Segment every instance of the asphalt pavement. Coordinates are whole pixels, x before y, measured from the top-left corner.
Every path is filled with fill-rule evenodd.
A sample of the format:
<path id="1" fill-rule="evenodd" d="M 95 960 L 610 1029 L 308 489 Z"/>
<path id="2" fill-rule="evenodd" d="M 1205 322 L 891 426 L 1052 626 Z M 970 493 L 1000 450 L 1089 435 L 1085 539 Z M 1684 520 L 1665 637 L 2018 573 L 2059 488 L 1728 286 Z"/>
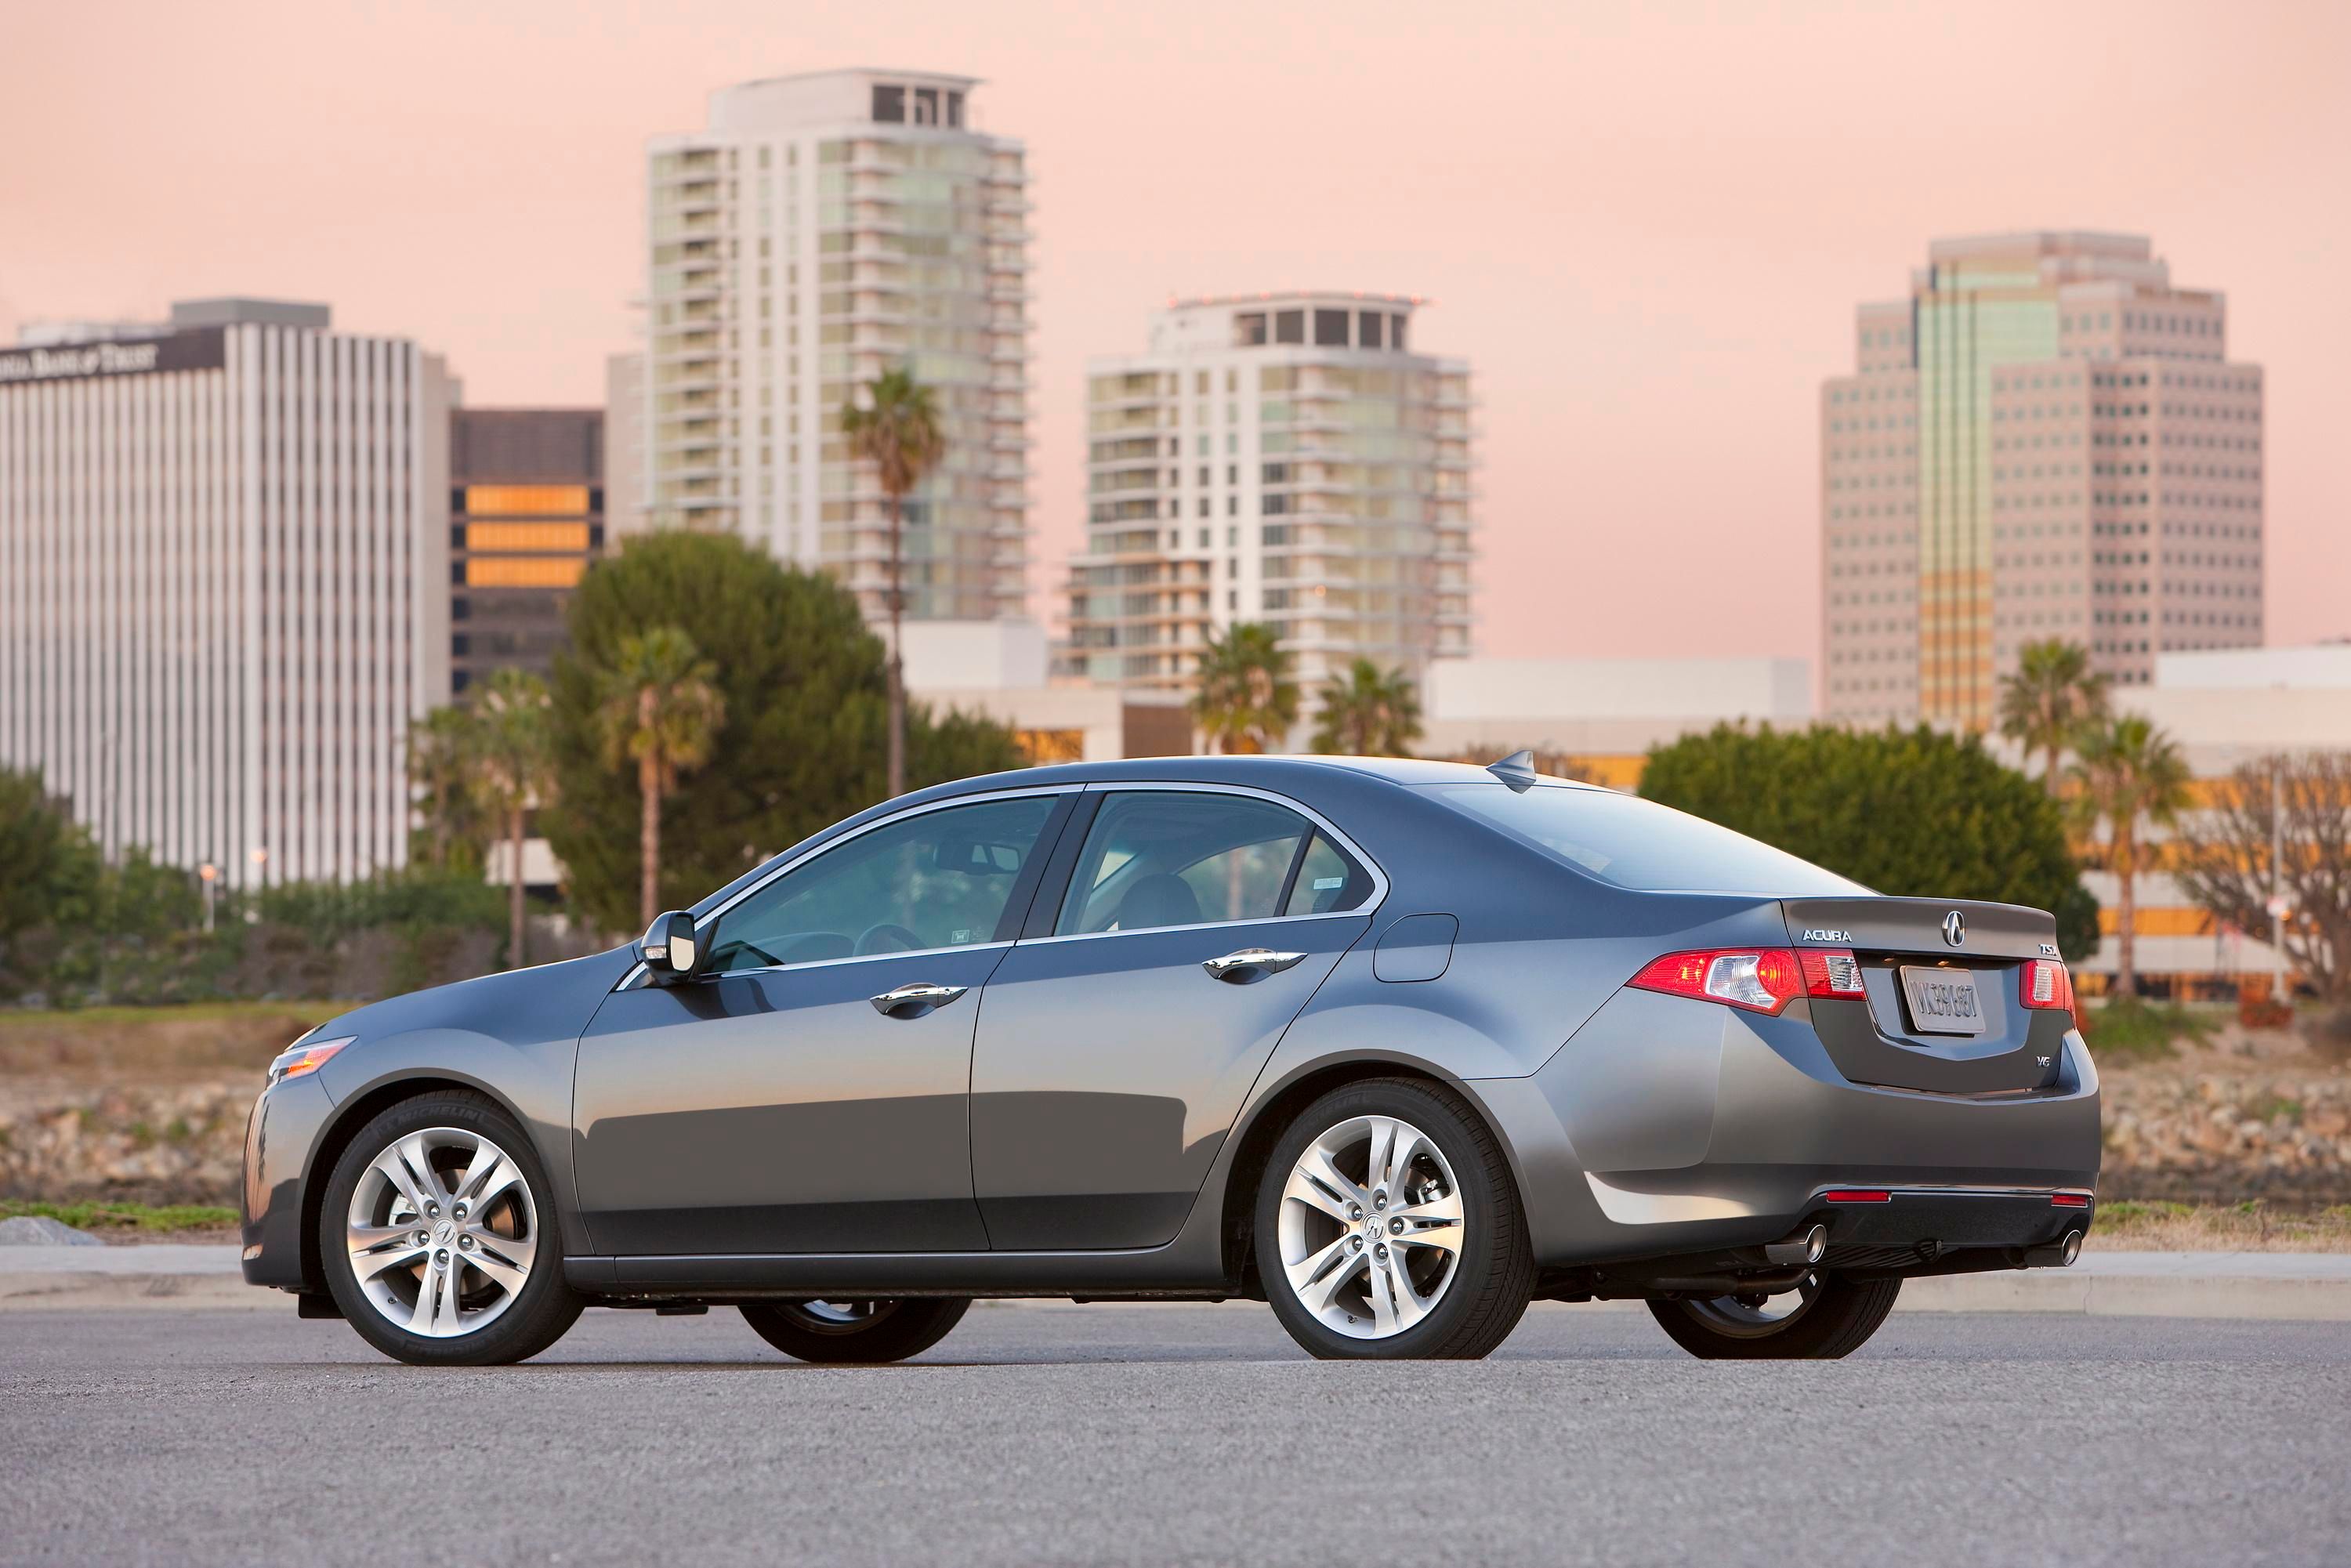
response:
<path id="1" fill-rule="evenodd" d="M 811 1368 L 772 1353 L 729 1311 L 693 1319 L 595 1311 L 544 1358 L 514 1369 L 424 1372 L 381 1360 L 340 1322 L 299 1321 L 282 1312 L 138 1309 L 0 1317 L 0 1562 L 469 1563 L 2345 1563 L 2351 1549 L 2351 1323 L 1899 1312 L 1865 1349 L 1841 1364 L 1704 1364 L 1684 1357 L 1642 1313 L 1544 1305 L 1485 1364 L 1322 1364 L 1303 1357 L 1261 1307 L 979 1306 L 927 1357 L 899 1368 Z"/>

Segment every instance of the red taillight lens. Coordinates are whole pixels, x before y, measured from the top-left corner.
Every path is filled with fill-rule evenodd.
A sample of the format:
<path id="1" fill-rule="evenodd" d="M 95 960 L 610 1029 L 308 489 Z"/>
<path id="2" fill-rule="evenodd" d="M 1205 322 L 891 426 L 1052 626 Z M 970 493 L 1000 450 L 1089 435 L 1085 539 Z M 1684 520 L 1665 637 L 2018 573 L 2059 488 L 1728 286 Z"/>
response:
<path id="1" fill-rule="evenodd" d="M 2075 1208 L 2085 1208 L 2089 1206 L 2090 1198 L 2088 1194 L 2072 1192 L 2058 1192 L 2052 1195 L 2052 1207 Z"/>
<path id="2" fill-rule="evenodd" d="M 1822 1201 L 1834 1204 L 1879 1204 L 1891 1202 L 1893 1193 L 1888 1189 L 1830 1189 L 1821 1194 Z"/>
<path id="3" fill-rule="evenodd" d="M 2074 989 L 2067 968 L 2062 961 L 2044 958 L 2026 960 L 2020 973 L 2021 1000 L 2026 1009 L 2064 1010 L 2078 1018 Z"/>
<path id="4" fill-rule="evenodd" d="M 1850 951 L 1833 949 L 1804 949 L 1799 951 L 1807 995 L 1816 998 L 1859 997 L 1865 993 L 1858 959 Z"/>
<path id="5" fill-rule="evenodd" d="M 1710 949 L 1669 954 L 1651 962 L 1628 983 L 1633 987 L 1727 1004 L 1769 1014 L 1778 1014 L 1788 1002 L 1806 994 L 1805 977 L 1794 952 L 1784 949 Z"/>

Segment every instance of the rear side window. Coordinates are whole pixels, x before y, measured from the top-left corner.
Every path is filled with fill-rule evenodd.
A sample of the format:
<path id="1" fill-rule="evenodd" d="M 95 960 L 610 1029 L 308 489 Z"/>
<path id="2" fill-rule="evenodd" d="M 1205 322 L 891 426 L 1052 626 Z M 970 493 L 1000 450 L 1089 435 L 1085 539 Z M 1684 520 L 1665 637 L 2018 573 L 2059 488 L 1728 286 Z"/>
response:
<path id="1" fill-rule="evenodd" d="M 1058 935 L 1096 934 L 1323 913 L 1354 907 L 1370 893 L 1369 876 L 1298 812 L 1257 798 L 1203 791 L 1122 790 L 1105 795 L 1078 861 L 1055 930 Z"/>
<path id="2" fill-rule="evenodd" d="M 1539 785 L 1520 794 L 1498 782 L 1430 786 L 1430 792 L 1456 809 L 1503 829 L 1517 838 L 1599 880 L 1630 890 L 1756 894 L 1772 897 L 1865 894 L 1871 890 L 1795 856 L 1712 822 L 1644 800 L 1603 789 Z"/>

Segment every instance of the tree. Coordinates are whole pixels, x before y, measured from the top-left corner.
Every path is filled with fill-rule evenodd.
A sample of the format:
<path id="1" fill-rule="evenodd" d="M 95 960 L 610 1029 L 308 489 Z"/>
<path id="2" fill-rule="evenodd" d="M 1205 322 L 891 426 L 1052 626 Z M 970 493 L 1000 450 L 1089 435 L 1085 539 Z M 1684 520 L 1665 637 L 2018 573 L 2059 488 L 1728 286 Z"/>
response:
<path id="1" fill-rule="evenodd" d="M 434 708 L 409 727 L 407 745 L 407 768 L 413 812 L 420 820 L 423 862 L 437 870 L 477 869 L 493 827 L 485 818 L 475 769 L 479 743 L 475 713 L 465 704 L 453 704 Z"/>
<path id="2" fill-rule="evenodd" d="M 1797 731 L 1725 726 L 1651 749 L 1640 783 L 1641 795 L 1737 830 L 1889 894 L 1991 900 L 2051 910 L 2058 918 L 2060 949 L 2074 959 L 2096 951 L 2096 904 L 2082 888 L 2057 805 L 2036 783 L 1989 753 L 1979 740 L 1923 727 L 1858 732 L 1823 726 Z"/>
<path id="3" fill-rule="evenodd" d="M 2078 790 L 2072 812 L 2085 833 L 2095 833 L 2102 822 L 2106 827 L 2106 864 L 2116 879 L 2117 967 L 2113 994 L 2125 997 L 2135 993 L 2135 877 L 2137 873 L 2141 821 L 2169 825 L 2188 803 L 2189 769 L 2176 745 L 2142 716 L 2129 715 L 2094 724 L 2074 740 L 2077 759 L 2070 775 Z"/>
<path id="4" fill-rule="evenodd" d="M 1284 741 L 1296 719 L 1301 693 L 1290 674 L 1290 656 L 1280 648 L 1274 628 L 1264 622 L 1237 622 L 1222 637 L 1211 639 L 1200 661 L 1196 693 L 1189 706 L 1193 716 L 1216 747 L 1228 752 L 1261 753 Z"/>
<path id="5" fill-rule="evenodd" d="M 1412 745 L 1421 737 L 1421 711 L 1416 685 L 1400 667 L 1384 672 L 1368 658 L 1357 657 L 1343 676 L 1332 675 L 1321 693 L 1322 710 L 1311 745 L 1316 752 L 1362 756 L 1410 756 Z"/>
<path id="6" fill-rule="evenodd" d="M 2000 731 L 2029 754 L 2037 750 L 2045 756 L 2044 787 L 2053 796 L 2061 786 L 2060 756 L 2085 727 L 2107 716 L 2108 680 L 2090 668 L 2088 650 L 2077 643 L 2053 639 L 2026 643 L 2021 650 L 2017 671 L 2001 682 L 1999 704 Z"/>
<path id="7" fill-rule="evenodd" d="M 550 798 L 555 784 L 548 687 L 537 674 L 513 668 L 500 668 L 473 693 L 468 706 L 474 719 L 467 736 L 479 797 L 494 819 L 505 829 L 508 845 L 509 927 L 508 966 L 520 968 L 528 960 L 523 851 L 527 811 Z"/>
<path id="8" fill-rule="evenodd" d="M 57 901 L 69 894 L 78 872 L 87 872 L 88 834 L 72 820 L 67 800 L 48 794 L 40 772 L 0 768 L 0 948 L 9 946 L 21 933 L 52 926 L 57 921 Z"/>
<path id="9" fill-rule="evenodd" d="M 715 684 L 716 666 L 701 657 L 689 635 L 675 627 L 659 627 L 624 638 L 613 666 L 602 673 L 600 721 L 606 763 L 616 769 L 634 763 L 640 797 L 640 925 L 648 926 L 660 909 L 661 797 L 681 776 L 707 761 L 725 717 L 725 699 Z"/>
<path id="10" fill-rule="evenodd" d="M 886 679 L 883 650 L 849 591 L 828 577 L 787 568 L 731 534 L 668 530 L 642 537 L 590 569 L 572 595 L 567 616 L 569 652 L 558 658 L 551 684 L 558 790 L 538 822 L 563 868 L 570 904 L 585 923 L 611 933 L 630 927 L 641 904 L 643 799 L 633 778 L 606 766 L 597 716 L 601 698 L 597 672 L 613 667 L 625 637 L 662 625 L 681 628 L 714 665 L 727 717 L 707 763 L 662 793 L 659 908 L 684 906 L 812 833 L 883 798 Z M 908 705 L 908 766 L 912 788 L 1022 764 L 1009 731 L 987 720 L 951 715 L 935 723 L 922 704 Z"/>
<path id="11" fill-rule="evenodd" d="M 2247 764 L 2214 785 L 2205 809 L 2182 815 L 2174 830 L 2175 873 L 2189 898 L 2215 919 L 2266 939 L 2273 926 L 2268 910 L 2274 857 L 2277 887 L 2290 907 L 2280 925 L 2286 956 L 2324 998 L 2351 1001 L 2351 755 L 2321 753 L 2304 757 L 2273 756 Z"/>
<path id="12" fill-rule="evenodd" d="M 887 605 L 890 625 L 887 679 L 888 723 L 886 789 L 893 798 L 905 790 L 906 717 L 902 651 L 902 538 L 904 498 L 944 457 L 946 441 L 931 389 L 915 382 L 909 371 L 901 367 L 862 385 L 857 398 L 841 411 L 841 427 L 854 455 L 873 465 L 889 508 Z"/>

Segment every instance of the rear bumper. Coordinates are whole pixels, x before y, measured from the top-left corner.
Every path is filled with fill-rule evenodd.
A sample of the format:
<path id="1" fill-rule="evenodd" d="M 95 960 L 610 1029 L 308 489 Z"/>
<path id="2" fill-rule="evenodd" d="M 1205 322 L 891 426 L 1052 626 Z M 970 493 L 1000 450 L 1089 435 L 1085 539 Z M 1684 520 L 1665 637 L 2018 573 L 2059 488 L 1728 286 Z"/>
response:
<path id="1" fill-rule="evenodd" d="M 1619 994 L 1538 1071 L 1525 1080 L 1481 1080 L 1474 1085 L 1516 1155 L 1537 1261 L 1552 1268 L 1677 1256 L 1772 1242 L 1815 1220 L 1831 1224 L 1832 1267 L 1839 1246 L 1884 1249 L 1931 1244 L 1925 1258 L 1959 1248 L 2036 1246 L 2087 1223 L 2088 1209 L 2054 1207 L 2052 1194 L 2094 1190 L 2101 1150 L 2099 1084 L 2078 1033 L 2066 1035 L 2053 1088 L 2031 1094 L 1990 1098 L 1938 1095 L 1853 1084 L 1835 1069 L 1801 1003 L 1776 1018 L 1689 999 L 1627 990 Z M 1887 1190 L 1885 1204 L 1826 1204 L 1823 1194 L 1834 1187 Z"/>
<path id="2" fill-rule="evenodd" d="M 331 1114 L 334 1103 L 315 1074 L 285 1081 L 261 1092 L 248 1117 L 240 1197 L 243 1274 L 248 1283 L 290 1290 L 319 1289 L 319 1281 L 305 1277 L 303 1255 L 303 1175 L 308 1157 Z"/>

